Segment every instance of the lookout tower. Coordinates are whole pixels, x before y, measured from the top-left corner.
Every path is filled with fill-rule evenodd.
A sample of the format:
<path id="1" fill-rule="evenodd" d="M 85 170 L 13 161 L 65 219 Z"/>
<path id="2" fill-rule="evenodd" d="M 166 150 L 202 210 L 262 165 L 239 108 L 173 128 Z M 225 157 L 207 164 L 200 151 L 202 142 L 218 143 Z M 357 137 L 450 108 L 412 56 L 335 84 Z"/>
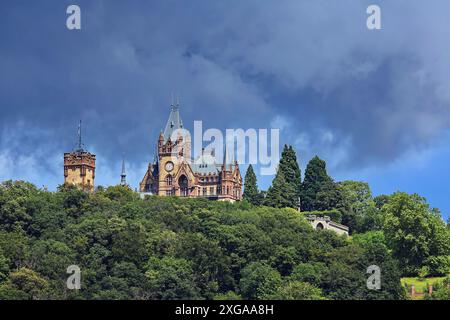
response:
<path id="1" fill-rule="evenodd" d="M 77 147 L 72 151 L 64 154 L 64 184 L 75 185 L 86 191 L 94 191 L 95 167 L 96 156 L 85 150 L 82 142 L 81 119 L 78 128 L 78 136 Z"/>

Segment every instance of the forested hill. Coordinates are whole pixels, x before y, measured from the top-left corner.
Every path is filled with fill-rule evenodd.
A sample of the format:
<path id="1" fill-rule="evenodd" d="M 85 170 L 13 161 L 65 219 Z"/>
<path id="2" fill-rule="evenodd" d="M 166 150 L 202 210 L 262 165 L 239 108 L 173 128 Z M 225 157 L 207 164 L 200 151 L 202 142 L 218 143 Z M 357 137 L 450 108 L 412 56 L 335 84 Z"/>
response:
<path id="1" fill-rule="evenodd" d="M 381 235 L 375 232 L 365 236 L 339 237 L 330 231 L 314 231 L 306 221 L 302 214 L 293 209 L 281 209 L 253 206 L 245 201 L 234 204 L 197 199 L 190 199 L 150 197 L 143 200 L 127 187 L 100 188 L 95 194 L 89 194 L 70 187 L 61 187 L 58 192 L 46 192 L 24 182 L 5 182 L 0 187 L 0 299 L 400 299 L 405 297 L 400 283 L 401 271 Z M 378 265 L 382 271 L 382 289 L 378 290 L 367 290 L 367 268 L 371 265 Z M 71 264 L 81 267 L 81 290 L 66 289 L 67 269 Z"/>

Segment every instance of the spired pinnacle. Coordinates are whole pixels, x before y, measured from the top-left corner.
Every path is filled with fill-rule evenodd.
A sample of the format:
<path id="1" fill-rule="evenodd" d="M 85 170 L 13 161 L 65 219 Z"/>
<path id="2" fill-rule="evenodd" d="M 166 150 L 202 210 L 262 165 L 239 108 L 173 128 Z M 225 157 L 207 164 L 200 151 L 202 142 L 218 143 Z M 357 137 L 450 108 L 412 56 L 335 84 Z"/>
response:
<path id="1" fill-rule="evenodd" d="M 175 102 L 173 97 L 172 95 L 172 100 L 170 113 L 169 118 L 165 127 L 164 132 L 163 130 L 164 142 L 165 142 L 170 138 L 172 138 L 172 134 L 175 130 L 182 129 L 183 127 L 182 121 L 180 117 L 179 110 L 179 99 Z"/>
<path id="2" fill-rule="evenodd" d="M 121 181 L 120 185 L 125 186 L 127 185 L 126 180 L 125 162 L 124 158 L 123 157 L 122 162 L 122 168 L 121 177 Z"/>

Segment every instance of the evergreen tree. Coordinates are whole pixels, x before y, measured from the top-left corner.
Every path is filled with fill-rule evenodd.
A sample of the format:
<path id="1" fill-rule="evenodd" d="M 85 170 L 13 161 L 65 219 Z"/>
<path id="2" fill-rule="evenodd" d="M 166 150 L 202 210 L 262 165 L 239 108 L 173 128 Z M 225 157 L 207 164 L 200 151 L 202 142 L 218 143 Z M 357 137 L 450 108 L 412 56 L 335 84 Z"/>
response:
<path id="1" fill-rule="evenodd" d="M 306 168 L 305 175 L 301 190 L 301 205 L 302 211 L 329 210 L 333 209 L 339 206 L 341 196 L 339 190 L 331 177 L 328 176 L 326 169 L 326 163 L 318 157 L 316 155 L 308 164 Z"/>
<path id="2" fill-rule="evenodd" d="M 294 191 L 292 194 L 286 195 L 287 199 L 290 203 L 289 207 L 298 208 L 298 198 L 300 197 L 301 185 L 301 174 L 296 155 L 295 151 L 292 146 L 285 145 L 280 160 L 279 169 L 283 172 L 286 182 L 291 185 Z"/>
<path id="3" fill-rule="evenodd" d="M 295 193 L 295 191 L 292 186 L 286 182 L 284 174 L 279 168 L 277 173 L 272 183 L 272 186 L 268 188 L 267 194 L 264 200 L 264 204 L 271 207 L 278 208 L 291 207 L 293 203 L 291 203 L 288 195 Z"/>
<path id="4" fill-rule="evenodd" d="M 284 146 L 276 176 L 273 181 L 272 184 L 267 193 L 265 204 L 274 207 L 285 207 L 298 208 L 298 201 L 300 196 L 301 184 L 301 176 L 299 167 L 294 149 L 290 146 Z"/>
<path id="5" fill-rule="evenodd" d="M 261 193 L 258 190 L 257 183 L 257 179 L 252 166 L 251 163 L 248 168 L 245 176 L 244 187 L 243 199 L 247 200 L 248 201 L 254 205 L 260 205 L 262 201 Z"/>

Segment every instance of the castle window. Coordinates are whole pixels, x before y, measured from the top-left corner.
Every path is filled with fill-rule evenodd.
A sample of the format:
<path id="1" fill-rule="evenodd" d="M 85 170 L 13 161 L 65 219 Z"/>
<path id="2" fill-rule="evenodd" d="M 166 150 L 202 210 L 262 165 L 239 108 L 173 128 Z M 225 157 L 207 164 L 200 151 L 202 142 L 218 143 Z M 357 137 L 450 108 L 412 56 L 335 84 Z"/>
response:
<path id="1" fill-rule="evenodd" d="M 171 175 L 168 175 L 166 178 L 166 185 L 171 186 L 173 181 L 173 179 Z"/>
<path id="2" fill-rule="evenodd" d="M 217 188 L 217 194 L 219 194 L 220 196 L 221 192 L 221 188 L 219 185 Z"/>
<path id="3" fill-rule="evenodd" d="M 207 194 L 207 188 L 204 187 L 203 190 L 203 195 L 206 196 Z"/>
<path id="4" fill-rule="evenodd" d="M 226 188 L 226 194 L 230 194 L 230 189 L 228 185 Z"/>
<path id="5" fill-rule="evenodd" d="M 210 195 L 214 195 L 214 187 L 210 187 Z"/>
<path id="6" fill-rule="evenodd" d="M 180 195 L 183 196 L 188 196 L 189 194 L 189 185 L 187 177 L 184 175 L 183 175 L 179 178 L 178 183 L 180 187 Z"/>

